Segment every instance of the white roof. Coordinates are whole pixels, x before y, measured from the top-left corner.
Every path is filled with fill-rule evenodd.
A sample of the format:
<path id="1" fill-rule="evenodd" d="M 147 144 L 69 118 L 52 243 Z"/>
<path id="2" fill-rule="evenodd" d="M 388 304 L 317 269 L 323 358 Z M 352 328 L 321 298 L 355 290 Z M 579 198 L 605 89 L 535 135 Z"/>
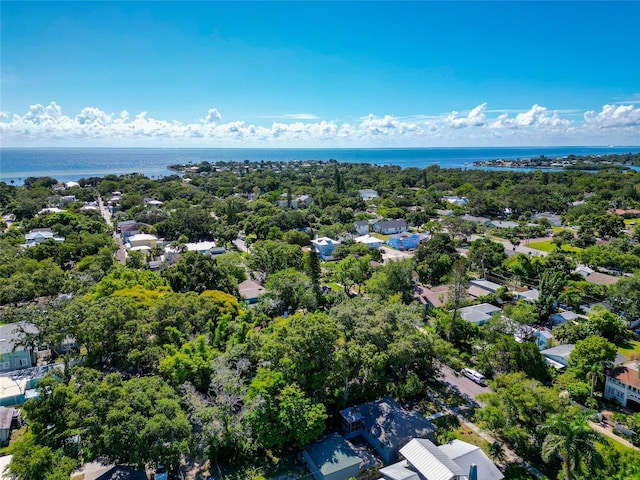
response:
<path id="1" fill-rule="evenodd" d="M 451 459 L 428 439 L 413 439 L 399 451 L 406 459 L 420 474 L 428 480 L 452 480 L 457 476 L 467 475 L 469 471 L 464 471 L 456 462 Z"/>
<path id="2" fill-rule="evenodd" d="M 391 480 L 419 480 L 419 477 L 417 473 L 409 469 L 406 461 L 402 461 L 395 464 L 393 464 L 381 469 L 379 469 L 379 473 L 386 479 Z"/>
<path id="3" fill-rule="evenodd" d="M 523 298 L 525 298 L 532 301 L 537 301 L 539 297 L 539 293 L 541 293 L 536 289 L 531 289 L 529 290 L 521 292 L 520 293 L 519 291 L 517 295 Z"/>
<path id="4" fill-rule="evenodd" d="M 468 475 L 471 464 L 477 465 L 478 479 L 487 480 L 501 480 L 504 476 L 491 460 L 485 454 L 480 447 L 456 439 L 446 444 L 440 445 L 438 448 L 459 465 Z"/>
<path id="5" fill-rule="evenodd" d="M 132 236 L 127 240 L 131 243 L 136 241 L 155 240 L 157 241 L 158 239 L 155 235 L 147 234 L 136 234 Z"/>
<path id="6" fill-rule="evenodd" d="M 377 238 L 367 234 L 367 235 L 360 236 L 355 238 L 354 240 L 356 243 L 371 244 L 382 244 L 383 240 Z"/>
<path id="7" fill-rule="evenodd" d="M 7 456 L 0 457 L 0 480 L 9 480 L 11 477 L 4 471 L 11 462 L 14 455 L 5 455 Z"/>
<path id="8" fill-rule="evenodd" d="M 131 251 L 149 251 L 152 249 L 148 246 L 135 246 L 137 247 L 132 247 L 128 249 Z"/>
<path id="9" fill-rule="evenodd" d="M 327 245 L 331 245 L 335 244 L 336 245 L 340 243 L 339 241 L 331 239 L 332 238 L 326 237 L 321 237 L 311 241 L 314 245 L 318 245 L 322 246 Z"/>
<path id="10" fill-rule="evenodd" d="M 65 186 L 68 188 L 75 187 L 79 187 L 80 185 L 79 183 L 72 181 L 68 181 L 70 182 L 66 182 Z"/>
<path id="11" fill-rule="evenodd" d="M 216 247 L 216 246 L 215 242 L 211 241 L 200 241 L 202 242 L 192 243 L 186 243 L 185 246 L 186 247 L 188 251 L 199 251 L 208 250 Z"/>

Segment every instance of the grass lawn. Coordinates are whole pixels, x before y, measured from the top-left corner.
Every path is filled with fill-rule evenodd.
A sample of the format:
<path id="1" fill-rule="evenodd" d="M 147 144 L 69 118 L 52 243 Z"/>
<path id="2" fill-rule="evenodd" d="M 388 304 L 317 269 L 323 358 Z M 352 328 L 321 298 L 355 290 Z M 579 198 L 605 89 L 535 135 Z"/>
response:
<path id="1" fill-rule="evenodd" d="M 640 219 L 631 218 L 629 219 L 624 219 L 624 223 L 626 226 L 630 226 L 635 225 L 638 221 Z"/>
<path id="2" fill-rule="evenodd" d="M 640 359 L 640 341 L 635 340 L 631 340 L 618 345 L 618 352 L 631 360 Z"/>
<path id="3" fill-rule="evenodd" d="M 556 248 L 555 244 L 552 241 L 548 240 L 549 241 L 535 242 L 524 245 L 530 248 L 539 250 L 547 252 L 553 252 Z M 562 251 L 567 252 L 577 252 L 582 250 L 582 249 L 565 244 L 562 247 Z"/>
<path id="4" fill-rule="evenodd" d="M 385 242 L 389 240 L 390 235 L 385 235 L 377 233 L 371 233 L 371 236 L 379 239 L 384 241 Z"/>
<path id="5" fill-rule="evenodd" d="M 332 290 L 337 292 L 341 292 L 345 289 L 340 285 L 338 284 L 333 282 L 329 282 L 329 283 L 324 284 L 328 286 L 332 289 Z"/>

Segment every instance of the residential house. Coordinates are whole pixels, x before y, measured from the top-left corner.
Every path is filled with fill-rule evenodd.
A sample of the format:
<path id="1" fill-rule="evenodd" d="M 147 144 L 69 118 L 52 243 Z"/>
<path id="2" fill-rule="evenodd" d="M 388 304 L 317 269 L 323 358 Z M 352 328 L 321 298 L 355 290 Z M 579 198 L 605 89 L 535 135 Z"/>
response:
<path id="1" fill-rule="evenodd" d="M 400 450 L 404 460 L 379 470 L 380 475 L 386 480 L 500 480 L 504 478 L 503 474 L 479 447 L 457 439 L 445 444 L 437 446 L 428 439 L 414 438 Z"/>
<path id="2" fill-rule="evenodd" d="M 466 205 L 468 203 L 468 199 L 466 197 L 452 196 L 443 196 L 442 201 L 455 205 L 462 206 Z"/>
<path id="3" fill-rule="evenodd" d="M 305 195 L 301 195 L 290 200 L 287 199 L 287 194 L 285 193 L 280 196 L 285 198 L 277 201 L 277 206 L 284 208 L 291 208 L 296 209 L 303 208 L 307 208 L 311 205 L 312 201 L 312 197 Z"/>
<path id="4" fill-rule="evenodd" d="M 545 328 L 541 328 L 536 330 L 534 334 L 534 339 L 539 350 L 543 350 L 551 348 L 552 342 L 554 337 L 550 330 Z"/>
<path id="5" fill-rule="evenodd" d="M 414 249 L 418 247 L 422 239 L 422 237 L 418 234 L 413 234 L 405 232 L 389 236 L 389 238 L 387 243 L 392 247 L 399 250 L 405 250 Z"/>
<path id="6" fill-rule="evenodd" d="M 479 279 L 475 279 L 470 281 L 470 285 L 467 291 L 469 296 L 472 298 L 478 299 L 497 292 L 501 285 L 487 280 Z"/>
<path id="7" fill-rule="evenodd" d="M 469 215 L 470 214 L 466 214 L 459 217 L 463 220 L 481 225 L 489 225 L 491 224 L 491 220 L 489 218 L 485 217 Z"/>
<path id="8" fill-rule="evenodd" d="M 609 213 L 627 218 L 636 218 L 640 217 L 640 210 L 634 209 L 626 209 L 628 210 L 620 209 L 612 209 L 614 210 L 609 210 Z"/>
<path id="9" fill-rule="evenodd" d="M 265 288 L 259 283 L 251 279 L 247 279 L 239 284 L 238 288 L 240 296 L 245 299 L 246 302 L 251 305 L 257 303 L 260 296 L 266 292 Z"/>
<path id="10" fill-rule="evenodd" d="M 365 235 L 369 233 L 369 222 L 365 220 L 363 221 L 355 221 L 354 223 L 354 227 L 357 233 L 361 235 Z"/>
<path id="11" fill-rule="evenodd" d="M 358 191 L 361 197 L 364 201 L 367 201 L 375 199 L 379 197 L 379 196 L 378 192 L 372 189 L 363 189 Z"/>
<path id="12" fill-rule="evenodd" d="M 313 476 L 317 480 L 344 480 L 357 477 L 360 472 L 361 459 L 353 449 L 340 434 L 334 433 L 325 437 L 318 441 L 308 445 L 304 448 L 303 457 Z"/>
<path id="13" fill-rule="evenodd" d="M 222 254 L 226 252 L 225 248 L 216 246 L 216 243 L 212 241 L 201 241 L 194 243 L 186 243 L 185 247 L 187 251 L 194 251 L 199 253 L 213 256 Z"/>
<path id="14" fill-rule="evenodd" d="M 323 260 L 333 260 L 333 252 L 335 249 L 341 242 L 327 237 L 321 237 L 310 241 Z"/>
<path id="15" fill-rule="evenodd" d="M 67 205 L 70 203 L 75 203 L 77 200 L 75 195 L 65 195 L 60 197 L 60 204 L 63 206 Z"/>
<path id="16" fill-rule="evenodd" d="M 448 300 L 450 285 L 441 285 L 430 288 L 423 285 L 418 285 L 414 290 L 413 298 L 418 301 L 426 307 L 429 308 L 439 308 L 446 304 Z"/>
<path id="17" fill-rule="evenodd" d="M 410 412 L 404 409 L 388 396 L 379 400 L 353 407 L 346 408 L 340 412 L 344 436 L 348 439 L 358 437 L 363 438 L 380 456 L 385 464 L 397 461 L 399 449 L 414 437 L 423 437 L 434 438 L 436 428 L 430 421 L 417 412 Z"/>
<path id="18" fill-rule="evenodd" d="M 493 227 L 501 229 L 515 228 L 520 227 L 518 223 L 513 221 L 509 221 L 495 220 L 496 221 L 492 221 L 490 225 Z"/>
<path id="19" fill-rule="evenodd" d="M 137 222 L 134 220 L 125 220 L 117 223 L 116 232 L 120 234 L 124 242 L 126 242 L 128 238 L 134 235 L 141 233 L 141 227 L 150 227 L 150 225 L 141 222 Z"/>
<path id="20" fill-rule="evenodd" d="M 23 340 L 25 334 L 33 334 L 37 333 L 36 327 L 26 322 L 21 322 L 17 323 L 11 323 L 0 326 L 0 372 L 12 371 L 31 367 L 35 364 L 36 358 L 33 348 L 29 346 L 20 345 L 21 340 Z"/>
<path id="21" fill-rule="evenodd" d="M 0 445 L 4 446 L 8 445 L 10 438 L 12 427 L 13 425 L 17 424 L 17 420 L 19 413 L 16 409 L 9 407 L 0 406 Z"/>
<path id="22" fill-rule="evenodd" d="M 604 399 L 614 399 L 619 402 L 622 406 L 636 409 L 640 409 L 640 380 L 637 360 L 615 368 L 606 372 L 605 388 L 604 395 Z"/>
<path id="23" fill-rule="evenodd" d="M 458 314 L 466 321 L 476 324 L 480 326 L 485 324 L 495 313 L 501 311 L 500 308 L 487 303 L 481 303 L 481 304 L 465 307 L 458 310 Z"/>
<path id="24" fill-rule="evenodd" d="M 551 366 L 557 370 L 561 370 L 569 366 L 569 359 L 571 352 L 575 349 L 575 344 L 564 344 L 554 347 L 545 349 L 540 351 L 544 358 L 546 364 Z"/>
<path id="25" fill-rule="evenodd" d="M 582 319 L 586 319 L 585 315 L 579 315 L 572 311 L 563 311 L 551 315 L 549 318 L 550 323 L 554 326 L 561 325 L 568 321 L 576 321 Z"/>
<path id="26" fill-rule="evenodd" d="M 130 250 L 150 249 L 160 243 L 159 239 L 155 235 L 139 233 L 132 236 L 128 237 L 126 247 Z"/>
<path id="27" fill-rule="evenodd" d="M 354 238 L 354 243 L 359 243 L 367 245 L 371 249 L 377 249 L 382 246 L 384 242 L 380 239 L 372 236 L 368 234 Z"/>
<path id="28" fill-rule="evenodd" d="M 144 204 L 152 208 L 160 208 L 163 204 L 163 202 L 153 198 L 144 198 L 143 203 L 144 201 Z"/>
<path id="29" fill-rule="evenodd" d="M 66 237 L 55 236 L 51 229 L 52 228 L 37 228 L 32 230 L 25 235 L 25 243 L 26 247 L 31 247 L 39 244 L 47 240 L 52 239 L 58 242 L 64 242 Z"/>
<path id="30" fill-rule="evenodd" d="M 522 300 L 528 303 L 533 303 L 537 302 L 540 293 L 536 288 L 531 289 L 519 292 L 515 292 L 515 300 Z"/>
<path id="31" fill-rule="evenodd" d="M 621 279 L 615 276 L 603 273 L 597 272 L 589 267 L 585 265 L 579 265 L 573 272 L 580 273 L 584 277 L 587 282 L 597 285 L 609 285 L 617 283 Z"/>
<path id="32" fill-rule="evenodd" d="M 562 220 L 560 216 L 556 214 L 549 212 L 545 212 L 536 214 L 531 217 L 534 220 L 541 220 L 546 219 L 552 227 L 560 227 L 562 224 Z"/>
<path id="33" fill-rule="evenodd" d="M 387 235 L 405 232 L 407 231 L 407 225 L 405 219 L 396 219 L 398 220 L 384 221 L 379 221 L 373 224 L 372 229 L 374 232 Z"/>
<path id="34" fill-rule="evenodd" d="M 68 210 L 61 209 L 57 207 L 46 207 L 39 211 L 36 215 L 36 216 L 53 213 L 64 213 Z"/>

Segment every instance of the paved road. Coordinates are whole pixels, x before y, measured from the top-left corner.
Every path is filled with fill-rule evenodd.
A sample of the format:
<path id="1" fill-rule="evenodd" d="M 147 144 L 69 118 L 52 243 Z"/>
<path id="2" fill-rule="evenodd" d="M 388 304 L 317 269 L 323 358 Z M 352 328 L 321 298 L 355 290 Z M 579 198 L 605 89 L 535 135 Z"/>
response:
<path id="1" fill-rule="evenodd" d="M 113 237 L 119 247 L 115 254 L 115 258 L 122 264 L 125 264 L 127 255 L 126 253 L 126 249 L 123 244 L 120 236 L 114 230 Z M 102 216 L 109 227 L 113 227 L 112 216 L 110 211 L 108 207 L 104 204 L 100 195 L 98 195 L 98 205 Z"/>
<path id="2" fill-rule="evenodd" d="M 386 245 L 382 247 L 381 251 L 384 250 L 384 253 L 382 253 L 382 257 L 384 262 L 391 261 L 397 261 L 413 257 L 414 252 L 405 252 L 391 248 Z"/>
<path id="3" fill-rule="evenodd" d="M 443 364 L 440 368 L 441 377 L 440 380 L 451 389 L 464 396 L 477 401 L 477 397 L 481 394 L 485 393 L 489 393 L 492 391 L 490 387 L 486 386 L 482 386 L 477 384 L 463 375 L 457 374 L 448 366 Z"/>

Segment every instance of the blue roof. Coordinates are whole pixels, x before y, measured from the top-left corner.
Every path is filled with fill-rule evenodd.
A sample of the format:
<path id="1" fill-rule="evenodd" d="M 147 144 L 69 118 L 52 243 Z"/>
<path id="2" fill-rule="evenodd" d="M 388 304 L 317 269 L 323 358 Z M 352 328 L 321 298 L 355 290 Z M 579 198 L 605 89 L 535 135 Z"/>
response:
<path id="1" fill-rule="evenodd" d="M 314 443 L 310 444 L 305 447 L 306 452 L 320 472 L 325 476 L 358 465 L 363 461 L 360 458 L 339 433 L 334 433 Z"/>

